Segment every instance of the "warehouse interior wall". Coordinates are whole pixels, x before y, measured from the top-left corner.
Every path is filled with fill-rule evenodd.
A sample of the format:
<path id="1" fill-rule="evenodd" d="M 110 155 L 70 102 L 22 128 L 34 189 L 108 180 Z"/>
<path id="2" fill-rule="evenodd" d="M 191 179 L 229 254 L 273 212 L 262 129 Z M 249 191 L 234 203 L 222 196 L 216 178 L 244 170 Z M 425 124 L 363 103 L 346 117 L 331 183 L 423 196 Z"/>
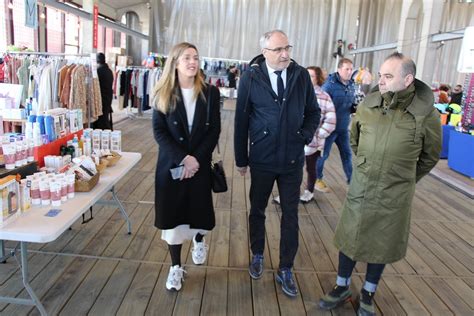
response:
<path id="1" fill-rule="evenodd" d="M 461 29 L 474 24 L 473 5 L 466 2 L 438 0 L 336 0 L 332 1 L 290 0 L 273 1 L 263 0 L 258 1 L 242 0 L 163 0 L 150 2 L 149 51 L 167 54 L 173 45 L 182 41 L 188 41 L 196 44 L 202 56 L 233 59 L 248 61 L 260 53 L 259 38 L 264 32 L 273 29 L 285 30 L 293 46 L 292 57 L 302 66 L 317 65 L 333 72 L 336 61 L 332 56 L 336 49 L 336 41 L 341 38 L 344 42 L 344 55 L 354 60 L 355 66 L 367 67 L 376 74 L 385 57 L 396 50 L 396 48 L 353 55 L 346 48 L 350 44 L 358 48 L 388 43 L 398 43 L 398 49 L 415 60 L 421 70 L 417 77 L 429 83 L 433 81 L 452 83 L 458 82 L 464 76 L 456 72 L 456 67 L 462 39 L 451 40 L 441 44 L 431 42 L 431 35 Z"/>

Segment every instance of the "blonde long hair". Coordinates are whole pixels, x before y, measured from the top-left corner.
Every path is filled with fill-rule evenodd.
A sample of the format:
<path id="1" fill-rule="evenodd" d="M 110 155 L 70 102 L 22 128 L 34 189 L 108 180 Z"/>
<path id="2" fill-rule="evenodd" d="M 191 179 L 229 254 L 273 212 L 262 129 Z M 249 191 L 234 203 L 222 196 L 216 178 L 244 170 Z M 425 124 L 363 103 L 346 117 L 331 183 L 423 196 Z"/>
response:
<path id="1" fill-rule="evenodd" d="M 162 75 L 153 90 L 152 97 L 152 106 L 159 111 L 165 114 L 167 114 L 174 111 L 177 102 L 180 98 L 179 84 L 178 79 L 176 66 L 177 66 L 178 59 L 186 49 L 191 48 L 195 49 L 198 54 L 198 51 L 195 45 L 187 42 L 183 42 L 174 46 L 171 50 L 165 64 Z M 204 81 L 198 70 L 194 80 L 194 97 L 196 100 L 198 96 L 205 98 L 202 91 L 204 87 Z"/>

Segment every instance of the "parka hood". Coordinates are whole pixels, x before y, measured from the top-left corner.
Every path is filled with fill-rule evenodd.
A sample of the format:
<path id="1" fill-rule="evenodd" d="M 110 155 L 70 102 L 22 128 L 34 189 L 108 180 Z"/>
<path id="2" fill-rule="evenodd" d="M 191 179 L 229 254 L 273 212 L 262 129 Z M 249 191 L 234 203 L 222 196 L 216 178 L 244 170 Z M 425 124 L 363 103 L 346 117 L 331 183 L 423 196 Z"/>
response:
<path id="1" fill-rule="evenodd" d="M 417 116 L 419 115 L 422 116 L 428 115 L 432 111 L 434 102 L 434 97 L 433 93 L 428 85 L 421 81 L 416 78 L 414 82 L 415 90 L 415 95 L 411 104 L 407 107 L 407 111 Z M 379 90 L 379 86 L 377 85 L 372 89 L 370 94 L 366 98 L 364 103 L 369 107 L 381 106 L 382 102 L 381 94 Z"/>

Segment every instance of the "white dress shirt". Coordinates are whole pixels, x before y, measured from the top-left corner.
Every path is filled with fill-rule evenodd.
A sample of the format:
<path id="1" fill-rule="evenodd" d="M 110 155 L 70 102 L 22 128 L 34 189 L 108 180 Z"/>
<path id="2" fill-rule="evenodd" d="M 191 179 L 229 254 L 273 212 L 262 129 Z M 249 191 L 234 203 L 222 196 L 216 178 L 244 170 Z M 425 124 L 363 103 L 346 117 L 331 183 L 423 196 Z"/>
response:
<path id="1" fill-rule="evenodd" d="M 278 75 L 274 73 L 276 70 L 272 68 L 266 63 L 272 88 L 274 91 L 276 95 L 278 95 L 278 91 L 277 84 Z M 287 73 L 287 69 L 285 68 L 286 69 L 282 70 L 281 76 L 283 81 L 284 87 L 286 90 L 286 83 Z"/>

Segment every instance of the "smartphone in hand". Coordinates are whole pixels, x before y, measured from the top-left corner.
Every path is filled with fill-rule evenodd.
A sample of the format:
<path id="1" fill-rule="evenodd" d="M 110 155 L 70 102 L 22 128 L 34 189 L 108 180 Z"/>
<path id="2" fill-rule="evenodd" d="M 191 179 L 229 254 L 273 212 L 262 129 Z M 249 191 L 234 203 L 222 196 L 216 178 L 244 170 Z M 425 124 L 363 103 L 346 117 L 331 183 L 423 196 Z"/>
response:
<path id="1" fill-rule="evenodd" d="M 179 165 L 178 167 L 172 168 L 170 169 L 171 175 L 173 180 L 181 179 L 182 176 L 184 171 L 184 165 Z"/>

